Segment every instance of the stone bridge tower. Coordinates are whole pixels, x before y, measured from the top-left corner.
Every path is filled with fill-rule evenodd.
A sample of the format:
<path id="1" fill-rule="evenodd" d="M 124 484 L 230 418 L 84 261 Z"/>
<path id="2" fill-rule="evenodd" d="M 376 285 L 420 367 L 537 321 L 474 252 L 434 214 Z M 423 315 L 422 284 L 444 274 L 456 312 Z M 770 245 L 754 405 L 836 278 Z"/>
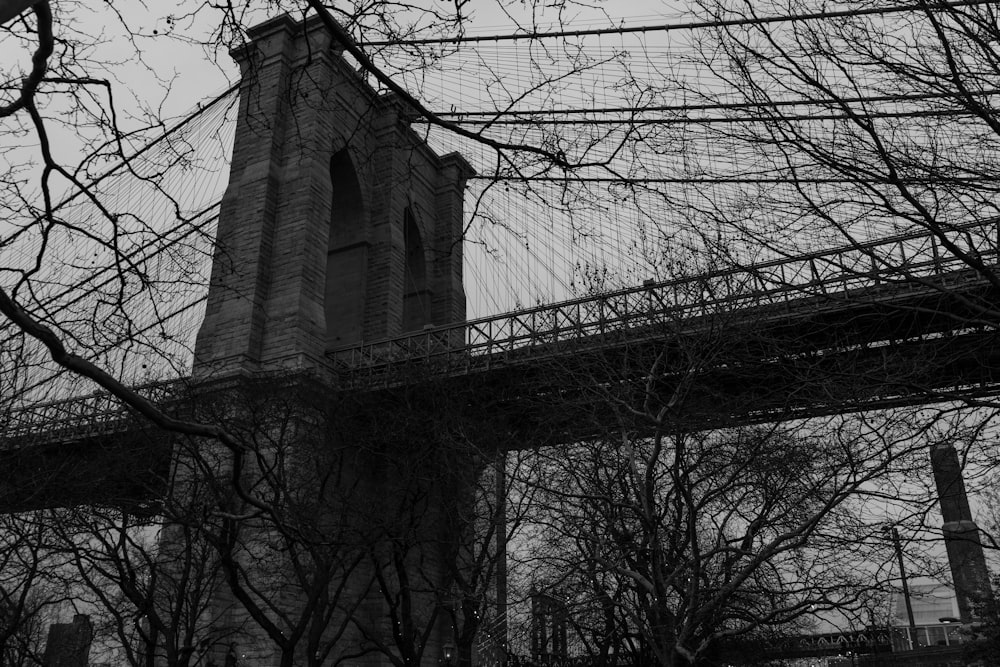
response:
<path id="1" fill-rule="evenodd" d="M 463 194 L 472 167 L 458 154 L 439 156 L 409 127 L 412 116 L 396 96 L 377 93 L 344 57 L 342 47 L 318 20 L 299 23 L 283 16 L 251 29 L 249 43 L 234 53 L 243 75 L 230 181 L 222 202 L 205 319 L 196 339 L 194 410 L 210 423 L 229 424 L 246 439 L 244 453 L 197 443 L 174 457 L 179 479 L 194 486 L 203 478 L 242 485 L 281 507 L 282 514 L 325 533 L 316 541 L 331 545 L 348 533 L 357 539 L 342 550 L 365 549 L 348 573 L 337 574 L 368 628 L 337 639 L 355 655 L 352 664 L 386 664 L 369 645 L 390 633 L 382 590 L 387 580 L 404 582 L 401 572 L 375 577 L 395 565 L 419 564 L 424 588 L 405 592 L 433 620 L 448 592 L 442 553 L 464 543 L 442 529 L 472 475 L 463 450 L 454 465 L 439 465 L 440 444 L 428 418 L 386 425 L 384 401 L 336 392 L 328 350 L 465 320 L 465 298 L 462 281 Z M 294 610 L 311 592 L 283 584 L 283 533 L 264 520 L 240 528 L 242 568 L 261 594 L 260 602 Z M 213 616 L 233 638 L 213 660 L 224 665 L 232 653 L 246 666 L 277 664 L 275 642 L 268 643 L 244 600 L 222 591 L 214 599 Z M 424 660 L 436 663 L 448 636 L 443 621 L 430 620 Z M 401 533 L 414 536 L 402 555 L 394 551 Z M 447 484 L 434 477 L 442 469 L 462 479 Z M 248 496 L 235 493 L 233 503 L 245 503 Z M 266 488 L 283 474 L 282 487 Z M 279 563 L 266 572 L 257 563 Z"/>
<path id="2" fill-rule="evenodd" d="M 461 245 L 464 183 L 474 171 L 459 154 L 439 156 L 410 128 L 407 108 L 395 96 L 377 93 L 342 55 L 343 49 L 316 19 L 300 25 L 285 15 L 251 29 L 249 44 L 234 53 L 243 77 L 230 181 L 222 203 L 206 316 L 196 341 L 195 374 L 200 377 L 273 370 L 323 370 L 326 350 L 465 319 Z"/>

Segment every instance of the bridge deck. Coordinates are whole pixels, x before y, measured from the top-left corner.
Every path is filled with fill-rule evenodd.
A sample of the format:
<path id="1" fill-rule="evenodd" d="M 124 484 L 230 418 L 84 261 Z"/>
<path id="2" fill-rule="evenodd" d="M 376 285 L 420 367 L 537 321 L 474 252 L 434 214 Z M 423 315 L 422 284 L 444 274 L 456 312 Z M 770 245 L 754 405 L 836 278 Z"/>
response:
<path id="1" fill-rule="evenodd" d="M 417 332 L 329 352 L 339 388 L 368 391 L 448 377 L 545 367 L 547 362 L 579 361 L 581 353 L 600 354 L 656 344 L 667 335 L 692 335 L 725 319 L 740 331 L 755 329 L 769 342 L 756 345 L 757 363 L 735 379 L 723 373 L 714 383 L 743 382 L 754 372 L 763 384 L 778 357 L 788 358 L 851 350 L 856 364 L 859 349 L 884 357 L 886 347 L 943 358 L 942 345 L 958 351 L 966 360 L 958 365 L 949 354 L 955 373 L 940 375 L 939 384 L 970 394 L 994 391 L 993 371 L 981 375 L 976 369 L 995 364 L 977 351 L 990 346 L 991 326 L 985 333 L 979 303 L 996 300 L 986 280 L 944 247 L 942 239 L 925 232 L 900 235 L 868 243 L 637 287 Z M 129 412 L 109 395 L 100 393 L 44 403 L 10 412 L 3 424 L 0 449 L 33 442 L 69 441 L 113 433 L 129 420 Z M 988 266 L 998 262 L 998 220 L 952 228 L 946 239 Z M 184 394 L 185 380 L 149 384 L 140 390 L 160 404 Z M 907 402 L 906 392 L 880 390 L 882 400 Z M 747 357 L 729 359 L 730 366 L 747 363 Z M 832 366 L 819 364 L 817 372 L 831 372 Z"/>
<path id="2" fill-rule="evenodd" d="M 522 364 L 610 340 L 635 342 L 651 335 L 662 335 L 663 323 L 689 322 L 744 311 L 744 317 L 779 317 L 791 310 L 802 312 L 841 311 L 851 305 L 895 302 L 899 308 L 942 291 L 954 293 L 984 284 L 985 280 L 946 248 L 940 238 L 923 231 L 831 250 L 636 287 L 425 330 L 330 352 L 341 386 L 356 388 L 387 387 L 413 376 L 415 367 L 428 374 L 445 375 L 480 372 L 515 363 Z M 994 266 L 1000 257 L 1000 220 L 954 227 L 947 239 L 983 263 Z M 965 311 L 963 319 L 975 318 L 978 313 Z"/>

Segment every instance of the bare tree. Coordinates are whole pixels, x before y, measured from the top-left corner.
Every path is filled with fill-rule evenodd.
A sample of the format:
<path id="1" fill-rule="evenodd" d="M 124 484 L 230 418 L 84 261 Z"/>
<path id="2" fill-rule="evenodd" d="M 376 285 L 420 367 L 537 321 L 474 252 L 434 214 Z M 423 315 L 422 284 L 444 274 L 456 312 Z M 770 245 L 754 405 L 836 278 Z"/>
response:
<path id="1" fill-rule="evenodd" d="M 497 622 L 498 586 L 503 586 L 506 544 L 520 531 L 529 498 L 513 496 L 511 474 L 525 464 L 527 457 L 514 453 L 504 458 L 504 451 L 521 446 L 504 413 L 498 413 L 473 390 L 474 378 L 448 381 L 448 391 L 428 391 L 420 383 L 391 393 L 396 418 L 389 422 L 381 418 L 382 404 L 371 404 L 353 412 L 354 438 L 370 476 L 364 506 L 354 509 L 366 529 L 360 532 L 373 581 L 367 606 L 351 620 L 367 644 L 395 665 L 413 665 L 442 656 L 450 645 L 456 665 L 474 665 L 478 648 L 501 653 L 506 650 L 504 637 L 486 639 L 486 631 L 503 633 L 503 622 Z"/>
<path id="2" fill-rule="evenodd" d="M 996 332 L 997 244 L 996 179 L 997 115 L 992 84 L 997 72 L 997 7 L 992 3 L 923 3 L 910 7 L 874 7 L 840 12 L 812 2 L 710 2 L 698 3 L 713 25 L 691 41 L 700 49 L 696 58 L 718 89 L 678 81 L 699 104 L 722 101 L 715 90 L 726 90 L 719 123 L 704 126 L 704 140 L 723 146 L 737 159 L 704 165 L 717 190 L 738 188 L 739 196 L 724 204 L 721 196 L 695 205 L 697 214 L 723 241 L 704 240 L 744 264 L 749 253 L 778 258 L 818 249 L 819 244 L 853 247 L 857 261 L 842 263 L 859 288 L 841 300 L 874 304 L 878 288 L 863 274 L 883 276 L 890 291 L 923 290 L 929 296 L 920 303 L 897 302 L 890 312 L 911 322 L 884 336 L 888 345 L 913 342 L 911 367 L 892 370 L 893 379 L 905 378 L 910 395 L 967 406 L 965 420 L 978 423 L 983 436 L 992 430 L 995 411 L 989 360 Z M 961 439 L 956 448 L 971 491 L 982 490 L 984 472 L 998 463 L 985 437 Z M 911 372 L 919 365 L 939 364 L 939 377 L 963 365 L 980 378 L 969 383 L 958 377 L 943 383 Z M 911 530 L 930 538 L 930 529 L 941 520 L 933 512 L 911 517 Z M 945 515 L 946 541 L 979 544 L 975 531 L 960 535 L 949 532 L 955 518 Z M 908 233 L 892 247 L 869 243 L 874 237 Z M 929 341 L 947 330 L 954 337 L 935 351 Z M 974 587 L 988 588 L 981 555 Z M 953 580 L 958 589 L 970 588 L 957 571 Z M 934 461 L 937 475 L 944 457 Z M 927 325 L 936 318 L 942 329 Z"/>
<path id="3" fill-rule="evenodd" d="M 200 281 L 176 281 L 207 255 L 206 202 L 188 200 L 162 176 L 166 165 L 193 159 L 183 137 L 155 156 L 135 157 L 131 142 L 163 122 L 155 112 L 128 126 L 121 121 L 118 91 L 86 54 L 94 38 L 74 29 L 70 5 L 38 1 L 2 4 L 3 36 L 20 44 L 23 57 L 5 73 L 0 115 L 18 141 L 32 145 L 33 163 L 6 152 L 13 164 L 0 204 L 11 224 L 1 246 L 18 250 L 18 260 L 4 260 L 0 309 L 12 322 L 3 350 L 27 349 L 26 336 L 39 341 L 58 369 L 29 354 L 40 378 L 64 368 L 93 380 L 160 426 L 191 437 L 188 464 L 213 483 L 204 518 L 169 517 L 182 530 L 197 529 L 225 570 L 229 588 L 289 662 L 300 650 L 324 660 L 340 619 L 364 594 L 342 599 L 335 584 L 361 565 L 354 525 L 317 508 L 337 494 L 325 490 L 345 469 L 338 461 L 292 451 L 291 440 L 325 442 L 302 431 L 318 427 L 271 412 L 256 422 L 252 410 L 201 411 L 199 419 L 167 415 L 131 387 L 148 376 L 186 374 L 190 338 L 180 340 L 161 304 L 183 302 Z M 849 267 L 850 278 L 866 279 L 870 267 L 890 272 L 893 282 L 927 287 L 962 306 L 942 311 L 940 301 L 908 306 L 914 312 L 939 311 L 959 326 L 993 332 L 995 309 L 992 293 L 951 289 L 901 255 L 882 255 L 866 242 L 881 233 L 924 228 L 954 268 L 969 269 L 994 288 L 1000 285 L 979 242 L 996 236 L 961 226 L 995 217 L 994 169 L 996 134 L 988 81 L 996 69 L 994 5 L 949 3 L 907 10 L 901 23 L 876 12 L 828 13 L 800 1 L 774 5 L 773 11 L 795 20 L 769 21 L 758 3 L 705 3 L 708 20 L 699 65 L 715 76 L 705 88 L 685 80 L 651 81 L 631 100 L 634 112 L 659 97 L 656 87 L 684 89 L 691 100 L 715 106 L 724 87 L 726 123 L 707 123 L 707 140 L 731 150 L 724 165 L 683 153 L 687 179 L 741 180 L 738 197 L 710 188 L 694 198 L 660 193 L 665 204 L 682 208 L 697 250 L 708 246 L 746 267 L 754 256 L 784 257 L 820 243 L 854 245 L 865 267 Z M 711 322 L 690 336 L 684 363 L 657 347 L 644 349 L 629 370 L 655 379 L 668 359 L 671 378 L 645 387 L 632 375 L 615 381 L 624 394 L 576 393 L 572 419 L 585 415 L 603 458 L 612 444 L 626 452 L 616 478 L 591 480 L 582 468 L 562 471 L 571 489 L 598 482 L 658 503 L 633 508 L 630 521 L 601 509 L 574 529 L 591 565 L 605 569 L 586 580 L 608 600 L 631 599 L 644 614 L 622 622 L 609 616 L 605 627 L 675 626 L 676 644 L 654 644 L 665 661 L 675 648 L 691 659 L 721 636 L 741 631 L 709 616 L 725 605 L 750 607 L 775 586 L 758 556 L 769 548 L 798 568 L 815 556 L 808 545 L 829 537 L 820 527 L 840 516 L 842 537 L 867 530 L 839 514 L 846 500 L 887 482 L 883 475 L 911 449 L 948 415 L 911 413 L 807 424 L 787 435 L 781 429 L 704 433 L 690 424 L 719 415 L 712 394 L 753 374 L 701 374 L 704 364 L 718 372 L 718 345 L 747 346 L 754 338 L 717 340 Z M 481 144 L 508 178 L 563 178 L 566 168 L 588 168 L 614 179 L 636 202 L 655 188 L 645 181 L 645 151 L 676 156 L 675 135 L 625 121 L 600 142 L 582 133 L 570 136 L 543 125 L 528 141 L 468 130 L 408 92 L 382 60 L 341 39 L 366 76 L 398 94 L 432 127 Z M 384 651 L 418 660 L 445 610 L 466 647 L 475 628 L 485 578 L 410 569 L 427 538 L 393 522 L 403 509 L 422 514 L 434 489 L 416 484 L 389 499 L 364 560 L 402 631 Z M 333 14 L 319 1 L 275 5 L 295 12 L 316 11 L 336 34 L 393 39 L 462 31 L 467 4 L 424 10 L 402 2 L 351 6 Z M 726 566 L 706 556 L 703 569 L 653 568 L 625 540 L 601 540 L 599 519 L 632 536 L 638 521 L 658 550 L 663 547 L 655 520 L 671 521 L 693 546 L 700 531 L 709 530 L 720 553 L 749 538 L 758 555 Z M 169 23 L 218 10 L 208 42 L 217 48 L 236 45 L 258 5 L 196 4 Z M 154 212 L 115 196 L 91 177 L 112 159 L 163 207 Z M 761 348 L 816 365 L 797 385 L 812 389 L 832 367 L 794 334 Z M 936 365 L 970 355 L 967 348 L 946 358 L 915 357 L 924 368 L 898 384 L 929 399 L 941 398 L 942 388 L 926 381 Z M 169 245 L 163 229 L 191 231 L 190 254 L 165 252 L 169 266 L 158 272 L 138 249 Z M 497 97 L 492 123 L 520 101 L 546 98 L 556 80 L 543 78 L 524 91 Z M 54 123 L 61 113 L 85 144 L 80 154 L 60 155 Z M 797 600 L 831 600 L 793 589 L 780 598 L 788 614 L 751 620 L 750 626 L 790 619 Z M 310 600 L 302 608 L 276 601 L 261 583 L 269 571 L 278 585 Z M 844 459 L 828 461 L 800 444 L 829 434 Z M 810 510 L 785 532 L 768 522 L 780 508 Z M 803 480 L 770 477 L 771 468 L 793 461 L 811 473 Z M 435 56 L 413 45 L 401 70 L 417 71 Z M 766 397 L 759 421 L 782 416 L 782 391 Z M 115 15 L 138 52 L 149 30 Z M 203 458 L 202 438 L 222 443 L 226 464 Z M 399 467 L 397 453 L 374 441 L 365 453 Z M 90 261 L 108 269 L 106 282 L 65 279 L 91 271 Z M 853 372 L 876 356 L 862 351 L 833 372 Z M 760 393 L 726 394 L 744 415 Z M 24 402 L 38 400 L 37 381 L 14 387 Z M 748 475 L 734 488 L 712 490 L 737 470 Z M 348 472 L 339 494 L 370 482 Z M 747 517 L 735 510 L 742 493 L 757 503 Z M 455 516 L 450 531 L 465 534 L 473 518 Z M 623 153 L 643 169 L 615 171 Z M 831 482 L 830 468 L 846 462 L 849 475 Z M 676 401 L 690 386 L 702 391 L 698 400 Z M 457 588 L 462 614 L 443 602 Z M 693 479 L 707 492 L 704 500 L 685 487 Z M 288 552 L 293 558 L 281 566 L 269 556 Z M 555 415 L 540 428 L 565 429 Z M 711 526 L 720 512 L 735 523 Z M 308 479 L 296 497 L 291 479 Z M 852 295 L 850 300 L 878 303 L 877 297 Z M 475 552 L 450 559 L 480 562 Z M 912 421 L 908 437 L 893 429 Z M 802 502 L 774 499 L 780 490 Z M 65 194 L 82 207 L 59 205 Z M 410 592 L 429 600 L 413 607 Z M 773 532 L 751 527 L 759 517 Z M 674 597 L 649 594 L 672 587 Z M 489 572 L 482 561 L 468 572 Z M 985 344 L 972 349 L 992 359 Z M 379 429 L 362 425 L 373 439 Z"/>
<path id="4" fill-rule="evenodd" d="M 107 649 L 116 651 L 127 664 L 139 667 L 161 664 L 189 667 L 204 663 L 212 650 L 233 640 L 234 633 L 222 620 L 230 610 L 226 605 L 215 553 L 202 537 L 196 523 L 204 518 L 191 516 L 191 508 L 203 509 L 194 493 L 181 499 L 172 497 L 167 510 L 156 517 L 110 507 L 90 506 L 48 512 L 47 521 L 54 536 L 50 548 L 67 562 L 62 575 L 73 582 L 73 594 L 77 607 L 88 611 L 98 623 L 98 635 Z M 182 500 L 187 508 L 182 521 L 177 500 Z"/>
<path id="5" fill-rule="evenodd" d="M 5 665 L 9 664 L 19 667 L 42 664 L 49 624 L 56 618 L 69 593 L 66 583 L 58 574 L 62 560 L 50 550 L 51 536 L 49 525 L 33 512 L 18 516 L 5 516 L 0 519 L 0 615 L 0 657 Z"/>
<path id="6" fill-rule="evenodd" d="M 368 598 L 372 573 L 365 568 L 365 528 L 360 505 L 369 481 L 363 454 L 355 445 L 350 418 L 340 419 L 346 408 L 310 382 L 297 377 L 246 382 L 201 396 L 192 403 L 199 419 L 222 425 L 238 439 L 245 456 L 233 459 L 226 447 L 206 447 L 203 441 L 191 440 L 178 453 L 179 480 L 173 491 L 182 501 L 192 495 L 201 509 L 197 515 L 179 514 L 168 519 L 209 547 L 212 565 L 220 579 L 218 596 L 230 609 L 218 622 L 228 632 L 233 649 L 241 655 L 250 650 L 272 650 L 282 665 L 303 659 L 309 665 L 335 664 L 363 655 L 366 649 L 349 640 L 352 619 Z M 254 647 L 253 632 L 265 634 L 271 648 Z M 204 488 L 202 493 L 190 494 L 191 486 Z"/>
<path id="7" fill-rule="evenodd" d="M 758 319 L 772 312 L 766 304 L 731 313 L 709 278 L 679 279 L 675 294 L 689 289 L 699 314 L 661 312 L 656 335 L 580 346 L 569 364 L 555 364 L 543 377 L 558 374 L 559 391 L 540 392 L 544 414 L 559 415 L 558 430 L 565 445 L 540 454 L 538 466 L 523 483 L 536 490 L 538 542 L 525 548 L 535 579 L 521 583 L 563 601 L 571 618 L 578 615 L 578 639 L 585 651 L 609 661 L 620 655 L 641 655 L 665 665 L 701 664 L 733 641 L 807 629 L 825 619 L 859 629 L 871 624 L 871 600 L 885 596 L 891 552 L 881 533 L 886 520 L 920 521 L 935 504 L 927 492 L 926 453 L 933 443 L 973 441 L 982 425 L 951 409 L 864 409 L 857 396 L 873 397 L 868 373 L 825 374 L 822 386 L 812 374 L 826 362 L 798 350 L 805 328 L 773 329 Z"/>
<path id="8" fill-rule="evenodd" d="M 53 359 L 40 378 L 58 368 L 96 383 L 163 428 L 226 441 L 226 436 L 208 424 L 181 423 L 162 412 L 133 387 L 144 379 L 183 375 L 190 360 L 191 326 L 184 314 L 206 282 L 191 273 L 203 270 L 212 230 L 204 225 L 220 192 L 205 191 L 206 175 L 225 175 L 223 152 L 200 157 L 189 136 L 173 133 L 156 152 L 134 148 L 165 124 L 154 109 L 146 110 L 140 123 L 124 121 L 121 98 L 98 57 L 89 60 L 91 42 L 100 41 L 85 32 L 85 7 L 41 1 L 5 4 L 5 36 L 23 55 L 6 71 L 0 118 L 15 129 L 20 142 L 8 150 L 12 167 L 0 204 L 9 213 L 12 230 L 4 245 L 13 251 L 2 265 L 10 283 L 0 296 L 0 309 L 13 326 L 6 332 L 14 341 L 25 335 Z M 113 12 L 106 28 L 118 32 L 136 50 L 135 58 L 155 80 L 159 72 L 143 58 L 142 45 L 152 38 L 186 41 L 177 24 L 204 31 L 205 45 L 217 51 L 242 45 L 244 28 L 267 13 L 316 14 L 372 80 L 396 94 L 428 124 L 485 147 L 507 168 L 528 159 L 567 167 L 595 163 L 585 153 L 568 158 L 564 149 L 472 131 L 437 114 L 396 79 L 430 66 L 437 57 L 432 49 L 403 49 L 409 60 L 390 71 L 379 55 L 369 56 L 354 38 L 400 40 L 460 32 L 467 19 L 464 2 L 442 7 L 390 2 L 332 8 L 313 0 L 300 2 L 250 3 L 236 7 L 194 2 L 166 18 L 167 31 L 150 30 L 124 12 Z M 53 147 L 53 137 L 66 130 L 80 136 L 81 153 L 67 156 Z M 176 245 L 175 235 L 190 254 L 165 250 Z M 180 164 L 190 168 L 186 177 L 167 167 Z M 110 172 L 99 172 L 107 164 L 116 165 Z M 98 267 L 99 279 L 86 273 Z M 132 188 L 128 197 L 119 190 Z"/>
<path id="9" fill-rule="evenodd" d="M 721 197 L 694 206 L 695 213 L 723 242 L 704 240 L 742 264 L 751 251 L 758 257 L 785 257 L 826 247 L 852 246 L 865 261 L 852 271 L 857 278 L 872 271 L 884 273 L 889 283 L 921 286 L 946 292 L 963 307 L 952 310 L 931 303 L 943 316 L 971 326 L 990 326 L 994 305 L 986 290 L 965 292 L 953 283 L 941 286 L 925 269 L 938 262 L 944 271 L 968 271 L 992 289 L 998 285 L 991 257 L 995 251 L 997 123 L 989 81 L 996 71 L 996 7 L 991 3 L 928 3 L 908 8 L 874 8 L 864 11 L 828 12 L 817 4 L 796 1 L 772 3 L 700 2 L 705 15 L 725 24 L 697 33 L 698 61 L 727 95 L 723 121 L 705 129 L 705 139 L 724 146 L 754 171 L 734 185 L 736 161 L 706 164 L 708 179 L 740 188 L 743 194 L 731 207 Z M 901 242 L 896 250 L 868 245 L 873 239 L 918 230 L 926 240 Z M 678 82 L 701 102 L 718 101 L 708 85 L 696 91 L 690 82 Z M 919 244 L 933 247 L 936 259 L 924 256 Z M 857 291 L 849 297 L 859 302 L 871 297 Z"/>
<path id="10" fill-rule="evenodd" d="M 213 568 L 220 567 L 229 593 L 275 645 L 285 664 L 304 651 L 311 664 L 345 657 L 330 653 L 368 592 L 361 566 L 401 596 L 425 595 L 434 602 L 386 607 L 400 618 L 430 609 L 432 619 L 417 619 L 412 641 L 396 641 L 420 657 L 429 632 L 436 633 L 445 583 L 436 574 L 416 573 L 435 582 L 433 588 L 411 587 L 409 546 L 400 547 L 386 517 L 383 535 L 368 539 L 367 561 L 358 556 L 358 516 L 340 517 L 331 507 L 351 508 L 348 500 L 357 484 L 371 485 L 347 452 L 321 457 L 323 414 L 293 417 L 288 405 L 225 405 L 223 411 L 166 412 L 136 385 L 189 373 L 192 322 L 186 314 L 204 286 L 204 260 L 210 255 L 212 199 L 201 199 L 188 180 L 172 180 L 168 166 L 199 174 L 225 175 L 225 166 L 208 164 L 184 130 L 168 132 L 154 150 L 136 149 L 165 122 L 155 110 L 145 110 L 140 119 L 126 118 L 120 105 L 123 95 L 88 48 L 100 39 L 86 33 L 79 6 L 40 1 L 2 5 L 3 35 L 23 56 L 5 71 L 0 116 L 19 141 L 4 154 L 13 164 L 0 203 L 10 219 L 10 232 L 4 231 L 0 309 L 11 324 L 3 329 L 5 351 L 28 347 L 36 363 L 18 393 L 18 406 L 32 405 L 53 386 L 64 395 L 81 392 L 76 375 L 91 381 L 163 429 L 181 434 L 173 465 L 188 472 L 168 482 L 159 541 L 150 545 L 129 513 L 102 510 L 65 515 L 58 523 L 63 545 L 96 601 L 111 612 L 111 623 L 134 663 L 162 659 L 179 666 L 205 660 L 221 639 L 203 636 L 226 604 Z M 264 3 L 221 7 L 195 2 L 188 13 L 167 17 L 169 39 L 186 39 L 171 28 L 211 11 L 218 18 L 205 43 L 217 49 L 241 45 L 244 30 L 260 10 L 316 11 L 370 78 L 404 99 L 431 124 L 484 144 L 499 156 L 527 154 L 533 159 L 567 165 L 566 151 L 474 133 L 436 115 L 355 43 L 352 33 L 368 38 L 425 36 L 462 30 L 465 3 L 426 8 L 395 2 L 340 9 L 334 22 L 328 8 L 317 2 Z M 463 655 L 468 654 L 489 577 L 489 567 L 457 565 L 458 556 L 439 566 L 445 579 L 483 569 L 463 583 Z M 113 12 L 107 30 L 121 32 L 143 65 L 143 43 L 158 32 L 137 24 L 124 12 Z M 59 133 L 68 130 L 80 136 L 80 153 L 59 151 Z M 412 59 L 392 74 L 427 66 L 434 54 L 412 49 Z M 454 532 L 466 534 L 468 520 L 456 521 Z M 200 478 L 206 488 L 187 497 Z M 202 440 L 221 442 L 223 452 Z M 132 611 L 141 623 L 128 623 Z"/>

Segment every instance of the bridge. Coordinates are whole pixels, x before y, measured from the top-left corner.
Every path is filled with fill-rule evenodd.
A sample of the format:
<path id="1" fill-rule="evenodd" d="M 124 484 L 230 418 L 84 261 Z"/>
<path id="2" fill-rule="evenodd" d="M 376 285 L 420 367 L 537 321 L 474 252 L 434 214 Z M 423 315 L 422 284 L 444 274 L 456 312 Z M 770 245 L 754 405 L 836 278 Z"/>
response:
<path id="1" fill-rule="evenodd" d="M 586 439 L 594 422 L 605 422 L 601 401 L 575 401 L 568 411 L 564 392 L 549 406 L 552 390 L 575 391 L 566 369 L 586 369 L 586 383 L 629 382 L 648 373 L 654 356 L 666 345 L 704 336 L 706 327 L 722 331 L 711 367 L 698 369 L 697 389 L 688 391 L 679 418 L 698 428 L 804 418 L 840 412 L 990 396 L 998 390 L 996 332 L 974 324 L 997 298 L 997 290 L 940 245 L 940 239 L 928 233 L 912 233 L 848 247 L 641 286 L 419 331 L 328 351 L 334 391 L 364 392 L 374 406 L 386 402 L 385 393 L 429 384 L 432 392 L 450 391 L 456 380 L 473 381 L 479 388 L 461 390 L 466 397 L 487 396 L 511 423 L 520 422 L 520 446 Z M 95 484 L 112 496 L 142 499 L 161 492 L 170 451 L 130 409 L 106 392 L 40 402 L 7 415 L 3 448 L 20 452 L 9 469 L 49 470 L 60 497 L 94 498 Z M 955 227 L 953 239 L 990 265 L 997 261 L 1000 220 Z M 137 386 L 139 392 L 174 415 L 191 400 L 191 377 Z M 36 497 L 42 506 L 52 501 L 45 484 L 28 474 L 11 477 L 32 481 L 24 488 L 10 490 L 2 506 L 31 505 L 22 494 Z M 657 381 L 669 393 L 689 368 L 668 366 Z M 134 475 L 136 461 L 157 461 L 146 477 Z"/>
<path id="2" fill-rule="evenodd" d="M 479 376 L 545 373 L 584 354 L 619 354 L 648 345 L 659 346 L 672 336 L 696 335 L 700 327 L 713 324 L 731 328 L 733 337 L 752 331 L 761 349 L 718 359 L 719 368 L 738 362 L 755 364 L 738 374 L 716 379 L 720 392 L 740 382 L 749 386 L 757 410 L 737 416 L 740 421 L 799 418 L 836 411 L 918 404 L 935 397 L 942 401 L 996 394 L 998 390 L 993 332 L 985 325 L 999 293 L 985 278 L 943 247 L 937 235 L 922 230 L 861 244 L 633 287 L 443 326 L 431 326 L 380 340 L 337 348 L 326 353 L 333 370 L 333 388 L 368 392 L 471 375 Z M 129 412 L 119 401 L 105 392 L 38 403 L 10 414 L 5 426 L 5 439 L 36 443 L 115 433 Z M 821 382 L 835 372 L 823 362 L 815 369 L 817 356 L 848 369 L 854 390 L 863 382 L 862 396 L 850 404 L 833 396 L 806 398 L 781 395 L 773 413 L 761 404 L 760 385 L 770 384 L 769 370 L 785 363 L 786 381 Z M 955 243 L 990 267 L 1000 259 L 1000 219 L 955 226 L 950 233 Z M 180 400 L 192 377 L 140 385 L 135 389 L 158 405 Z M 879 372 L 867 374 L 854 369 L 879 359 Z M 924 361 L 916 370 L 906 363 L 914 357 Z M 803 367 L 787 368 L 802 359 Z M 525 379 L 525 392 L 533 385 Z"/>
<path id="3" fill-rule="evenodd" d="M 490 316 L 466 319 L 461 251 L 464 188 L 475 171 L 459 154 L 438 155 L 411 129 L 405 105 L 368 87 L 339 55 L 336 40 L 314 23 L 304 32 L 284 18 L 256 28 L 252 45 L 235 55 L 248 74 L 243 81 L 229 188 L 221 201 L 200 202 L 197 213 L 164 235 L 165 239 L 216 234 L 211 273 L 181 296 L 171 315 L 203 310 L 190 373 L 135 385 L 135 389 L 169 414 L 186 418 L 205 397 L 248 379 L 278 387 L 307 384 L 322 396 L 351 397 L 359 413 L 372 415 L 400 395 L 420 408 L 429 396 L 449 395 L 481 416 L 483 406 L 509 430 L 508 448 L 582 441 L 609 419 L 591 391 L 594 386 L 676 397 L 675 423 L 699 429 L 993 396 L 1000 390 L 994 312 L 1000 292 L 990 270 L 1000 263 L 1000 220 L 957 222 L 933 233 L 919 230 L 821 251 L 729 266 Z M 62 503 L 128 501 L 152 513 L 172 462 L 171 435 L 156 431 L 109 394 L 100 392 L 29 403 L 5 414 L 0 447 L 9 478 L 0 492 L 0 508 L 9 512 Z M 947 526 L 972 523 L 951 450 L 935 458 Z M 951 540 L 955 582 L 971 590 L 986 570 L 976 540 Z M 327 54 L 309 63 L 312 103 L 295 105 L 285 97 L 283 63 L 304 61 L 306 51 Z M 250 109 L 269 109 L 265 125 L 252 124 Z M 297 136 L 287 126 L 293 114 Z"/>

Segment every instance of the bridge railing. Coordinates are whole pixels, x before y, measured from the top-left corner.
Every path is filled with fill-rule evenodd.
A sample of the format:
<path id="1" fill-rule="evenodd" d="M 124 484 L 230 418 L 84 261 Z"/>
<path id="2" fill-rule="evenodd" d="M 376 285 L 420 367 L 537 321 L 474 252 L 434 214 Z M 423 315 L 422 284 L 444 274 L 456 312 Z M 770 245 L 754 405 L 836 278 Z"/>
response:
<path id="1" fill-rule="evenodd" d="M 0 449 L 4 442 L 17 442 L 27 438 L 36 439 L 74 439 L 91 437 L 118 430 L 124 421 L 133 417 L 131 411 L 112 395 L 106 392 L 94 392 L 93 394 L 28 404 L 0 415 Z M 152 382 L 133 389 L 154 403 L 161 405 L 176 397 L 182 385 L 179 381 Z"/>
<path id="2" fill-rule="evenodd" d="M 799 303 L 810 297 L 845 301 L 862 298 L 855 292 L 885 284 L 921 284 L 922 280 L 947 275 L 952 279 L 969 266 L 955 253 L 965 253 L 987 265 L 995 265 L 1000 257 L 997 219 L 953 227 L 942 238 L 926 233 L 905 234 L 868 243 L 661 282 L 648 282 L 642 286 L 489 317 L 449 326 L 435 327 L 393 338 L 336 350 L 330 354 L 343 386 L 383 386 L 404 380 L 408 371 L 422 375 L 457 374 L 500 367 L 562 353 L 570 346 L 633 339 L 638 331 L 669 319 L 680 320 L 748 306 Z M 114 428 L 129 412 L 106 392 L 92 395 L 39 403 L 0 415 L 1 440 L 13 440 L 60 427 L 84 434 Z M 160 382 L 139 389 L 156 402 L 168 401 L 180 385 L 176 382 Z M 967 271 L 967 279 L 977 278 Z"/>
<path id="3" fill-rule="evenodd" d="M 971 268 L 963 256 L 986 265 L 996 264 L 1000 253 L 1000 221 L 992 219 L 950 227 L 939 235 L 921 231 L 838 248 L 659 282 L 648 281 L 643 286 L 536 307 L 441 327 L 435 327 L 383 340 L 339 349 L 329 353 L 344 386 L 376 386 L 399 381 L 399 372 L 409 368 L 419 373 L 451 374 L 483 370 L 553 353 L 571 343 L 596 343 L 665 321 L 693 318 L 726 309 L 797 302 L 812 296 L 833 300 L 860 299 L 858 291 L 890 284 L 920 286 L 922 281 Z"/>

